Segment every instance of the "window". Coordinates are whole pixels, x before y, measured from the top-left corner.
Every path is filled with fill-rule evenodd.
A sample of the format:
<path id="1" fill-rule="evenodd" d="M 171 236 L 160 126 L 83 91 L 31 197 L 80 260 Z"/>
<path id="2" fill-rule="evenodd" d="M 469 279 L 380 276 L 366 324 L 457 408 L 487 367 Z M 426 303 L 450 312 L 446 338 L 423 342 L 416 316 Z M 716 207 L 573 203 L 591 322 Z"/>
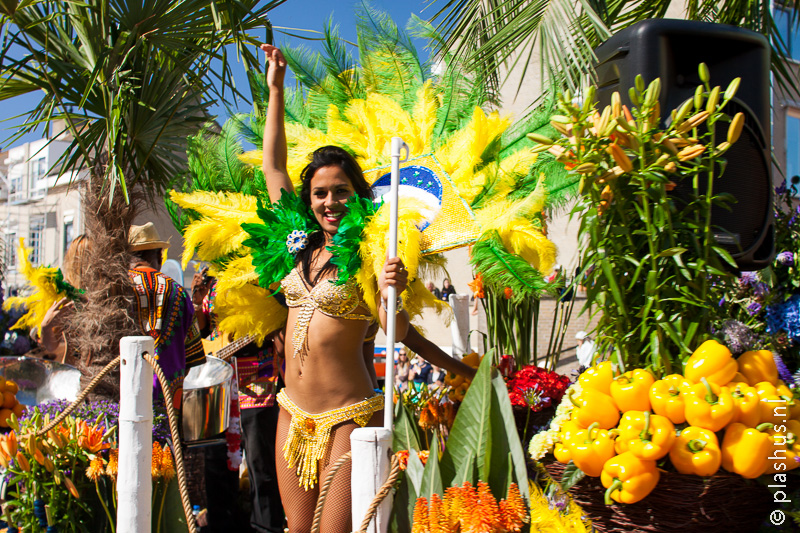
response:
<path id="1" fill-rule="evenodd" d="M 783 7 L 775 6 L 773 13 L 773 18 L 780 36 L 786 49 L 787 54 L 789 58 L 800 61 L 800 30 L 798 30 L 798 20 L 792 20 L 792 10 Z M 781 46 L 775 38 L 775 44 L 778 48 Z"/>
<path id="2" fill-rule="evenodd" d="M 73 220 L 69 219 L 64 221 L 64 232 L 63 230 L 64 238 L 63 253 L 65 254 L 70 245 L 74 238 L 74 227 Z"/>
<path id="3" fill-rule="evenodd" d="M 31 263 L 34 265 L 40 265 L 43 259 L 45 220 L 45 216 L 41 215 L 31 217 L 30 222 L 28 246 L 32 249 L 31 256 Z"/>
<path id="4" fill-rule="evenodd" d="M 46 178 L 48 170 L 45 157 L 41 157 L 31 161 L 30 188 L 31 191 L 42 188 L 44 186 L 39 184 Z"/>
<path id="5" fill-rule="evenodd" d="M 789 108 L 787 112 L 786 121 L 786 177 L 788 186 L 794 186 L 796 196 L 800 191 L 800 109 Z"/>
<path id="6" fill-rule="evenodd" d="M 13 272 L 17 267 L 17 257 L 16 253 L 18 244 L 18 241 L 16 233 L 7 233 L 5 241 L 5 263 L 8 270 Z"/>

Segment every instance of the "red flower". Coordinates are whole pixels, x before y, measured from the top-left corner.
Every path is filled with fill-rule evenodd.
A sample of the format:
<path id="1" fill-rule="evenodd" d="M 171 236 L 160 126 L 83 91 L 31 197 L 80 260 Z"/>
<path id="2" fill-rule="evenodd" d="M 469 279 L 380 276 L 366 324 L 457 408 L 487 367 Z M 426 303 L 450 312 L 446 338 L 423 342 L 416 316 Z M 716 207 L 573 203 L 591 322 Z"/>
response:
<path id="1" fill-rule="evenodd" d="M 523 407 L 530 407 L 535 413 L 552 405 L 558 405 L 570 384 L 569 378 L 532 365 L 527 365 L 513 374 L 507 383 L 507 387 L 512 405 Z"/>

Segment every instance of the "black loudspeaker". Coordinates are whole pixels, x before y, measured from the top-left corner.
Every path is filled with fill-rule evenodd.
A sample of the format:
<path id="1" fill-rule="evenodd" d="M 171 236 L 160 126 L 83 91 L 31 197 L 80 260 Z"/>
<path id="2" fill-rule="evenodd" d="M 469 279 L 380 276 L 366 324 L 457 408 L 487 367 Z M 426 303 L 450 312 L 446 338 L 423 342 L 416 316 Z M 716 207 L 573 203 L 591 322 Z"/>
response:
<path id="1" fill-rule="evenodd" d="M 660 103 L 664 120 L 670 120 L 669 113 L 692 95 L 699 84 L 698 63 L 705 62 L 709 68 L 712 87 L 719 84 L 723 91 L 734 78 L 741 77 L 740 89 L 724 110 L 731 116 L 741 110 L 745 116 L 745 125 L 739 139 L 725 155 L 727 165 L 722 176 L 714 184 L 715 193 L 730 193 L 736 200 L 731 210 L 715 207 L 711 215 L 718 242 L 731 253 L 741 270 L 756 270 L 769 266 L 774 256 L 774 243 L 771 164 L 769 65 L 770 49 L 767 39 L 759 33 L 732 26 L 674 19 L 649 19 L 631 26 L 614 35 L 596 49 L 599 103 L 604 106 L 610 103 L 612 93 L 618 91 L 624 103 L 629 106 L 628 89 L 634 85 L 636 75 L 641 74 L 647 84 L 655 78 L 661 78 Z M 691 185 L 685 182 L 672 192 L 677 197 L 684 196 Z M 724 140 L 727 125 L 717 125 L 717 139 Z"/>

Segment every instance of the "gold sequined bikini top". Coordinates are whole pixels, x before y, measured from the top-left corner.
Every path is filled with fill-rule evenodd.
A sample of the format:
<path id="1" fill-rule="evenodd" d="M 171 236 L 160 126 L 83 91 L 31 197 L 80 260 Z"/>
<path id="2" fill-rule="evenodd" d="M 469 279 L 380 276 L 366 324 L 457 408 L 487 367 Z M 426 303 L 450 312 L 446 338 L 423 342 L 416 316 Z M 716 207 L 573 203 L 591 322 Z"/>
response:
<path id="1" fill-rule="evenodd" d="M 281 282 L 282 291 L 289 307 L 300 307 L 293 335 L 294 352 L 293 357 L 300 356 L 301 366 L 307 351 L 307 342 L 308 328 L 315 309 L 330 317 L 358 320 L 373 321 L 373 316 L 354 312 L 360 307 L 366 307 L 362 300 L 358 286 L 354 279 L 349 279 L 344 285 L 337 285 L 327 279 L 319 282 L 309 290 L 304 282 L 298 269 L 294 268 Z"/>

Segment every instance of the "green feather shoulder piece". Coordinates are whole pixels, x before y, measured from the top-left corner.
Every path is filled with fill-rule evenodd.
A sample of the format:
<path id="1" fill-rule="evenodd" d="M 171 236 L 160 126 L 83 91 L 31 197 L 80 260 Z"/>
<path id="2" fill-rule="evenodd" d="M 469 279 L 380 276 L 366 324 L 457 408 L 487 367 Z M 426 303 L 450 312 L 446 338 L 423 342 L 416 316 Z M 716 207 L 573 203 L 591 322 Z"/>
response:
<path id="1" fill-rule="evenodd" d="M 333 255 L 331 263 L 338 268 L 338 278 L 335 284 L 341 285 L 354 276 L 361 267 L 361 259 L 359 251 L 363 231 L 368 221 L 377 212 L 378 208 L 370 199 L 353 196 L 346 202 L 347 212 L 343 217 L 337 232 L 333 237 L 331 246 L 326 247 Z"/>
<path id="2" fill-rule="evenodd" d="M 264 207 L 259 198 L 257 214 L 263 223 L 243 223 L 242 228 L 251 236 L 241 244 L 251 249 L 252 263 L 259 277 L 259 286 L 266 288 L 283 279 L 295 265 L 295 253 L 306 247 L 308 236 L 319 229 L 308 208 L 296 194 L 284 191 L 280 199 L 269 208 Z"/>

